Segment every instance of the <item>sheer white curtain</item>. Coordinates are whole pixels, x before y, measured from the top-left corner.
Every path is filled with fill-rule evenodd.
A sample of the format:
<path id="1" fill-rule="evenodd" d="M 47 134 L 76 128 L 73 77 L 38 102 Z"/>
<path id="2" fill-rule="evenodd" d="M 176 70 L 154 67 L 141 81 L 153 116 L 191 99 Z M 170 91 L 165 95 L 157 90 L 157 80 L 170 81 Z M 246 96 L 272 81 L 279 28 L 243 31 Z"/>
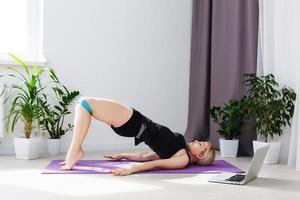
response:
<path id="1" fill-rule="evenodd" d="M 258 74 L 265 74 L 273 73 L 278 81 L 280 85 L 286 85 L 294 89 L 297 94 L 297 97 L 294 116 L 292 120 L 291 128 L 287 127 L 285 128 L 282 136 L 278 140 L 282 141 L 282 148 L 279 162 L 286 163 L 290 166 L 296 166 L 296 170 L 300 170 L 300 100 L 300 22 L 300 0 L 259 0 L 260 13 L 259 20 L 258 70 Z"/>

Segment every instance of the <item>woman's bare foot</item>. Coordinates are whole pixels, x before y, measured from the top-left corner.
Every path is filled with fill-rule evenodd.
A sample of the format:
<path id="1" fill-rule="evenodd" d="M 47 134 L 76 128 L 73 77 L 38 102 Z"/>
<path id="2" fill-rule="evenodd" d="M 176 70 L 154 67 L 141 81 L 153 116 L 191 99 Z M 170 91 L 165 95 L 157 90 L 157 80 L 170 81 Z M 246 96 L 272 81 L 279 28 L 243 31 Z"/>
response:
<path id="1" fill-rule="evenodd" d="M 76 152 L 74 152 L 68 151 L 65 161 L 60 163 L 61 167 L 61 169 L 67 170 L 71 170 L 76 163 L 81 159 L 83 158 L 84 154 L 84 152 L 82 148 L 81 148 Z"/>

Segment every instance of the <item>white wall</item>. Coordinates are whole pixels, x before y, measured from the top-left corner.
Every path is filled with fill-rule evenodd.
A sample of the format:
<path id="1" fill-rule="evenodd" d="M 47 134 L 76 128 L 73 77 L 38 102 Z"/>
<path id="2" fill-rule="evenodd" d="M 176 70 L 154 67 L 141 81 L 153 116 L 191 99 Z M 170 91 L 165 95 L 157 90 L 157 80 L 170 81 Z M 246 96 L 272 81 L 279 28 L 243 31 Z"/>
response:
<path id="1" fill-rule="evenodd" d="M 85 96 L 95 96 L 114 99 L 135 108 L 156 122 L 166 125 L 174 131 L 184 132 L 187 124 L 190 52 L 192 5 L 192 0 L 74 0 L 45 0 L 44 21 L 44 42 L 45 56 L 50 66 L 55 68 L 63 83 L 69 87 L 80 91 Z M 107 125 L 94 121 L 84 144 L 86 150 L 134 148 L 133 140 L 116 135 Z M 0 152 L 8 152 L 12 144 L 12 135 L 5 137 L 0 146 Z M 63 150 L 68 147 L 71 137 L 70 133 L 63 137 Z"/>

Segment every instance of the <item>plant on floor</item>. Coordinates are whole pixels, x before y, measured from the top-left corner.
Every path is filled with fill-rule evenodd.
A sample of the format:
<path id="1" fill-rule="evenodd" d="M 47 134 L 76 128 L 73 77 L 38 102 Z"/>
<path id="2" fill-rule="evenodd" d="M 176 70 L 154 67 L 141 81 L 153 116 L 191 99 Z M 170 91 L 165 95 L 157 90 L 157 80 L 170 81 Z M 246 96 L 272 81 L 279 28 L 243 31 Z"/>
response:
<path id="1" fill-rule="evenodd" d="M 217 132 L 227 140 L 230 140 L 235 139 L 241 134 L 240 130 L 243 124 L 245 113 L 246 113 L 244 105 L 244 98 L 241 100 L 237 100 L 233 99 L 229 100 L 228 104 L 224 103 L 224 106 L 220 107 L 213 106 L 210 110 L 210 114 L 214 122 L 218 124 L 219 128 Z"/>
<path id="2" fill-rule="evenodd" d="M 257 135 L 258 133 L 265 137 L 265 142 L 274 137 L 274 135 L 282 135 L 282 128 L 288 124 L 290 127 L 290 120 L 293 116 L 294 110 L 294 103 L 296 99 L 296 94 L 293 89 L 289 88 L 286 86 L 280 88 L 278 83 L 276 82 L 273 74 L 269 74 L 265 76 L 258 76 L 254 73 L 250 74 L 244 74 L 245 79 L 244 84 L 249 87 L 247 94 L 245 98 L 245 102 L 248 108 L 248 116 L 253 116 L 256 120 Z"/>
<path id="3" fill-rule="evenodd" d="M 52 89 L 56 97 L 54 105 L 50 105 L 46 94 L 43 94 L 44 97 L 42 101 L 42 106 L 43 110 L 42 119 L 40 123 L 42 128 L 42 130 L 46 130 L 50 136 L 51 139 L 58 139 L 67 132 L 72 129 L 73 125 L 69 124 L 65 127 L 64 121 L 66 116 L 70 114 L 69 107 L 74 101 L 79 94 L 79 91 L 69 91 L 65 86 L 61 84 L 54 70 L 50 68 L 50 77 L 52 80 L 54 85 Z"/>
<path id="4" fill-rule="evenodd" d="M 45 88 L 41 84 L 41 77 L 45 69 L 34 64 L 33 70 L 30 70 L 28 66 L 19 58 L 14 55 L 10 55 L 22 68 L 14 67 L 4 67 L 2 68 L 11 72 L 0 76 L 1 77 L 8 77 L 13 79 L 18 82 L 9 86 L 5 87 L 1 94 L 2 96 L 5 92 L 7 94 L 3 103 L 5 104 L 9 102 L 9 111 L 6 117 L 6 128 L 7 132 L 13 132 L 16 125 L 19 121 L 24 122 L 23 131 L 26 138 L 30 138 L 35 121 L 39 121 L 42 112 L 41 107 L 41 102 L 42 93 Z"/>

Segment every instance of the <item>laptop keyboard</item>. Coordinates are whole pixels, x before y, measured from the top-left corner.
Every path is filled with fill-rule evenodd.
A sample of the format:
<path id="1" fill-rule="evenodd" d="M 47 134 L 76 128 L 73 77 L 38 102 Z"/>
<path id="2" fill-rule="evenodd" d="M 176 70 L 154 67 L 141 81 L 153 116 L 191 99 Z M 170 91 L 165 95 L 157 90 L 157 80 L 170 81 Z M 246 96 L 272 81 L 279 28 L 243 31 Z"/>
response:
<path id="1" fill-rule="evenodd" d="M 240 182 L 244 180 L 246 176 L 247 175 L 242 175 L 239 174 L 235 175 L 225 180 L 227 181 Z"/>

